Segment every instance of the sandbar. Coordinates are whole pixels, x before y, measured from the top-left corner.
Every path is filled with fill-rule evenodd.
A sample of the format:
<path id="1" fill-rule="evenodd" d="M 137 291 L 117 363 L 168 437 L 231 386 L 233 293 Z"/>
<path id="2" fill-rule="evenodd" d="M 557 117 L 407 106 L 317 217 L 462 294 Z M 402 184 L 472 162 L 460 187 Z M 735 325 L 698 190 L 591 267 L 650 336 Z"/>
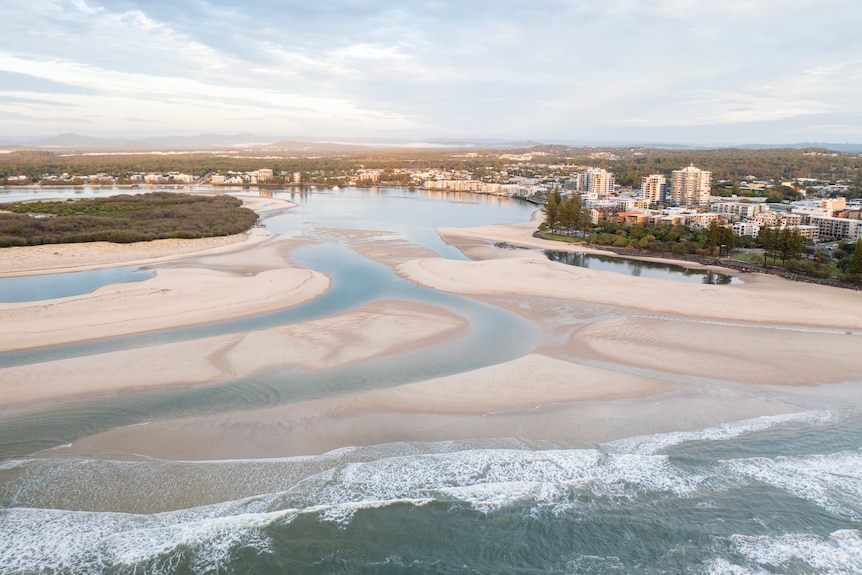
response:
<path id="1" fill-rule="evenodd" d="M 266 369 L 279 368 L 314 371 L 332 368 L 387 354 L 395 354 L 438 343 L 463 331 L 467 326 L 466 320 L 442 308 L 397 300 L 380 300 L 331 317 L 272 328 L 217 336 L 0 369 L 0 407 L 24 406 L 54 400 L 179 384 L 216 384 L 245 377 Z"/>
<path id="2" fill-rule="evenodd" d="M 624 307 L 650 312 L 724 320 L 815 326 L 855 330 L 862 329 L 862 292 L 796 282 L 764 275 L 746 274 L 745 285 L 701 285 L 648 278 L 632 277 L 609 271 L 600 271 L 554 262 L 539 254 L 525 252 L 509 258 L 480 261 L 462 261 L 439 259 L 423 259 L 404 262 L 398 266 L 398 272 L 412 281 L 437 290 L 467 295 L 512 295 L 546 297 Z"/>

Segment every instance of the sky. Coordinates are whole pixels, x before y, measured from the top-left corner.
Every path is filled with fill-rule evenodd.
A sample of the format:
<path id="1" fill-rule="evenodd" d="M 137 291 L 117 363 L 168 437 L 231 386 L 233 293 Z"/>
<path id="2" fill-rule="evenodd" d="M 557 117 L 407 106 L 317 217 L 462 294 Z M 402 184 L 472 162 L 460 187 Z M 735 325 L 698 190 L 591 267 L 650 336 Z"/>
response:
<path id="1" fill-rule="evenodd" d="M 281 138 L 304 137 L 324 140 L 398 138 L 413 140 L 482 138 L 590 143 L 785 144 L 804 142 L 862 143 L 862 2 L 855 0 L 353 0 L 1 0 L 0 13 L 0 141 L 72 132 L 97 137 L 138 137 L 216 133 L 250 133 Z"/>

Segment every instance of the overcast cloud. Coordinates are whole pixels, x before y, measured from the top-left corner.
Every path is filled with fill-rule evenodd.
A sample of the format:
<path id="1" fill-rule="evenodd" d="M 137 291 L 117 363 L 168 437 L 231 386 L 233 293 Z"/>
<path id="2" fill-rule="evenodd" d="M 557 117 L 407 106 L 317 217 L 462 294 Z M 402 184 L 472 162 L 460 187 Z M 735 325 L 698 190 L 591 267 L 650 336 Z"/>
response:
<path id="1" fill-rule="evenodd" d="M 283 137 L 504 138 L 590 142 L 627 141 L 702 144 L 828 142 L 862 142 L 862 4 L 857 0 L 487 0 L 393 2 L 381 0 L 233 0 L 3 0 L 0 10 L 0 137 L 24 137 L 73 132 L 96 136 L 132 136 L 246 132 Z"/>

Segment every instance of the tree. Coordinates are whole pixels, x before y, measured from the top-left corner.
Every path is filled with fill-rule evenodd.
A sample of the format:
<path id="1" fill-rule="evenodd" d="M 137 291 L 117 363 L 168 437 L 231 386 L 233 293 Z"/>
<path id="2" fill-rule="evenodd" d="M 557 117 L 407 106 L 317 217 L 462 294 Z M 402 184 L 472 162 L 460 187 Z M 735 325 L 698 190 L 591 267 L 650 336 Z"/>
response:
<path id="1" fill-rule="evenodd" d="M 776 245 L 777 249 L 781 256 L 783 266 L 789 260 L 798 259 L 802 254 L 804 246 L 804 238 L 797 229 L 786 226 L 778 232 Z"/>
<path id="2" fill-rule="evenodd" d="M 724 226 L 719 229 L 719 238 L 718 242 L 719 252 L 719 258 L 723 255 L 729 256 L 734 248 L 736 236 L 732 228 Z"/>
<path id="3" fill-rule="evenodd" d="M 558 203 L 553 193 L 548 198 L 545 210 L 546 212 L 546 224 L 549 230 L 553 233 L 556 231 L 559 221 Z"/>
<path id="4" fill-rule="evenodd" d="M 582 233 L 582 237 L 587 238 L 587 229 L 592 223 L 592 219 L 591 214 L 589 208 L 584 208 L 581 210 L 580 221 Z"/>
<path id="5" fill-rule="evenodd" d="M 862 279 L 862 238 L 856 241 L 849 269 L 849 273 L 858 278 Z"/>
<path id="6" fill-rule="evenodd" d="M 573 229 L 575 229 L 577 225 L 578 213 L 573 202 L 567 199 L 562 201 L 558 209 L 558 219 L 560 228 L 570 235 Z"/>
<path id="7" fill-rule="evenodd" d="M 569 235 L 571 235 L 576 232 L 581 224 L 582 213 L 580 207 L 580 198 L 576 196 L 569 199 L 562 200 L 558 205 L 558 226 Z"/>
<path id="8" fill-rule="evenodd" d="M 766 262 L 767 258 L 772 256 L 774 265 L 777 254 L 777 242 L 778 230 L 770 226 L 765 226 L 761 228 L 758 238 L 760 244 L 764 250 L 764 265 Z"/>
<path id="9" fill-rule="evenodd" d="M 706 246 L 709 251 L 710 255 L 715 255 L 715 248 L 720 246 L 721 228 L 719 225 L 717 220 L 713 220 L 709 222 Z M 719 254 L 720 256 L 720 249 Z"/>

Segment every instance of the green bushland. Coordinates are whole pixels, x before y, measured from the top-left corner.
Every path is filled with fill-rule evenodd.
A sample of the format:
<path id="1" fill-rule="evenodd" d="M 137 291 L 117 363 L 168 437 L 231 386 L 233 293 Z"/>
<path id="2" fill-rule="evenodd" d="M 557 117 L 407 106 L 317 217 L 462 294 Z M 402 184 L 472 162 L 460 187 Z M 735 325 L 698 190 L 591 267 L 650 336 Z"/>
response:
<path id="1" fill-rule="evenodd" d="M 243 207 L 239 199 L 227 195 L 204 196 L 163 192 L 135 195 L 120 195 L 102 198 L 46 202 L 21 202 L 0 206 L 11 213 L 0 213 L 0 247 L 103 241 L 118 243 L 128 243 L 170 238 L 188 239 L 230 235 L 246 231 L 256 223 L 258 216 L 254 211 Z"/>

